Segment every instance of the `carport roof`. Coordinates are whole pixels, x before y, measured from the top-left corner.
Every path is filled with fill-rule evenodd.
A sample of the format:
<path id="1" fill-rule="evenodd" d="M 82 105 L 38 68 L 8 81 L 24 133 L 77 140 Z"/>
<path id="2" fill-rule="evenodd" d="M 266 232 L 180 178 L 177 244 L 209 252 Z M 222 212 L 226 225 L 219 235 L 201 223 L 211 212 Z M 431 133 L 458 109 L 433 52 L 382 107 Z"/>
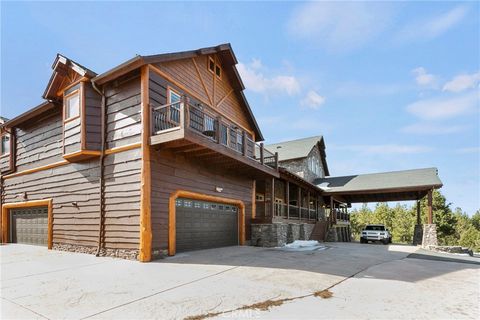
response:
<path id="1" fill-rule="evenodd" d="M 376 202 L 392 201 L 415 200 L 419 199 L 425 196 L 429 190 L 442 187 L 442 183 L 438 176 L 438 172 L 437 168 L 425 168 L 419 169 L 356 175 L 337 177 L 331 177 L 316 179 L 314 183 L 324 191 L 324 195 L 329 196 L 339 196 L 349 203 Z"/>

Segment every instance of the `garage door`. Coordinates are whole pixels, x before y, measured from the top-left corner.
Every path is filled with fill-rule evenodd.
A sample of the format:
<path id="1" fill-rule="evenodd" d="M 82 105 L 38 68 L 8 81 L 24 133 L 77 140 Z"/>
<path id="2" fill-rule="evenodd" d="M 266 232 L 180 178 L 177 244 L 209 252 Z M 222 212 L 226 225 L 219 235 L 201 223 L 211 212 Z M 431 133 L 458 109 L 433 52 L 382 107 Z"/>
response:
<path id="1" fill-rule="evenodd" d="M 48 220 L 48 207 L 37 207 L 35 208 L 18 208 L 10 210 L 10 242 L 15 243 L 30 244 L 34 245 L 47 246 Z"/>
<path id="2" fill-rule="evenodd" d="M 238 245 L 238 208 L 235 206 L 218 203 L 185 199 L 176 199 L 176 246 L 177 252 L 219 247 L 226 246 Z"/>

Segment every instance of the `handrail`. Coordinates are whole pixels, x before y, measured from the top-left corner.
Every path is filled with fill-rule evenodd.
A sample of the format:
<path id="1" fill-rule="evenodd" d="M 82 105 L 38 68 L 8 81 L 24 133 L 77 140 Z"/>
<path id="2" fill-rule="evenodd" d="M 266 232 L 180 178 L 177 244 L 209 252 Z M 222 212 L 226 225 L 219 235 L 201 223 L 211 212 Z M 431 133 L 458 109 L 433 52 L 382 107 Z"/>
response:
<path id="1" fill-rule="evenodd" d="M 181 101 L 158 106 L 151 106 L 151 132 L 155 135 L 182 128 L 190 130 L 228 148 L 237 152 L 244 156 L 260 163 L 278 170 L 278 154 L 270 151 L 264 148 L 263 143 L 257 144 L 246 131 L 242 129 L 234 122 L 223 119 L 221 115 L 216 111 L 208 106 L 199 104 L 193 105 L 187 96 L 182 96 Z"/>

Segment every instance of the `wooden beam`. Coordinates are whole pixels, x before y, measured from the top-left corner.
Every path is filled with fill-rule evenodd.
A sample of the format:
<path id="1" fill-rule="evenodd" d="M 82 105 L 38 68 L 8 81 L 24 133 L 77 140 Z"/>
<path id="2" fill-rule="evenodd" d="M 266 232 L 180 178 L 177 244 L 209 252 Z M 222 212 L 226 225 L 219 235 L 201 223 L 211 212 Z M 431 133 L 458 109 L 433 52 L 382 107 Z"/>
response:
<path id="1" fill-rule="evenodd" d="M 420 225 L 421 223 L 421 215 L 420 200 L 418 200 L 416 201 L 416 205 L 417 221 L 417 225 Z"/>
<path id="2" fill-rule="evenodd" d="M 143 262 L 147 262 L 151 260 L 152 229 L 151 224 L 151 160 L 149 139 L 150 137 L 150 119 L 149 96 L 149 66 L 148 65 L 141 67 L 141 93 L 142 137 L 142 143 L 141 147 L 142 155 L 141 178 L 140 220 L 140 232 L 139 255 L 139 261 Z"/>
<path id="3" fill-rule="evenodd" d="M 297 199 L 297 203 L 299 219 L 301 220 L 302 215 L 301 208 L 302 203 L 301 194 L 301 187 L 297 185 L 297 194 L 298 198 Z"/>
<path id="4" fill-rule="evenodd" d="M 208 91 L 202 76 L 200 72 L 197 64 L 194 57 L 191 58 L 191 59 L 193 63 L 197 73 L 197 75 L 201 83 L 204 90 L 211 105 L 213 106 L 213 102 Z"/>
<path id="5" fill-rule="evenodd" d="M 216 104 L 216 108 L 217 107 L 225 101 L 225 99 L 226 99 L 235 91 L 232 89 L 226 94 L 225 95 L 225 96 L 220 99 L 220 101 Z"/>
<path id="6" fill-rule="evenodd" d="M 274 217 L 275 213 L 275 179 L 276 178 L 272 177 L 271 182 L 271 206 L 270 211 L 271 217 Z"/>
<path id="7" fill-rule="evenodd" d="M 289 206 L 290 200 L 290 194 L 289 181 L 286 181 L 286 197 L 287 213 L 287 219 L 289 219 L 290 211 L 289 207 L 290 205 Z"/>
<path id="8" fill-rule="evenodd" d="M 427 196 L 428 198 L 428 224 L 433 224 L 433 216 L 432 201 L 433 203 L 432 194 L 432 189 L 430 189 Z"/>

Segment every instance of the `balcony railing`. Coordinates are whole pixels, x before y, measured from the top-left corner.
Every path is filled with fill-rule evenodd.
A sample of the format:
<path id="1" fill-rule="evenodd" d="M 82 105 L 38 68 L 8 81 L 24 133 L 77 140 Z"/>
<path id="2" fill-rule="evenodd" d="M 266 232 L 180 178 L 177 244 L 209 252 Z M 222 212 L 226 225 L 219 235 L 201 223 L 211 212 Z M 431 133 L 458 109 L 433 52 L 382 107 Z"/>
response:
<path id="1" fill-rule="evenodd" d="M 313 221 L 318 220 L 318 215 L 316 210 L 311 208 L 301 207 L 289 205 L 287 210 L 287 204 L 274 203 L 273 217 L 297 220 L 309 220 Z M 269 201 L 265 202 L 263 201 L 256 201 L 256 218 L 267 218 L 272 217 L 271 210 L 271 202 Z"/>
<path id="2" fill-rule="evenodd" d="M 244 156 L 277 170 L 278 168 L 278 153 L 275 154 L 265 149 L 263 143 L 258 144 L 250 137 L 248 133 L 240 128 L 240 126 L 230 121 L 224 120 L 220 114 L 208 107 L 199 105 L 194 105 L 190 104 L 188 98 L 183 97 L 182 101 L 160 106 L 155 106 L 151 108 L 151 119 L 152 124 L 151 131 L 153 135 L 158 135 L 180 129 L 185 129 L 207 138 L 213 142 L 224 146 Z"/>

